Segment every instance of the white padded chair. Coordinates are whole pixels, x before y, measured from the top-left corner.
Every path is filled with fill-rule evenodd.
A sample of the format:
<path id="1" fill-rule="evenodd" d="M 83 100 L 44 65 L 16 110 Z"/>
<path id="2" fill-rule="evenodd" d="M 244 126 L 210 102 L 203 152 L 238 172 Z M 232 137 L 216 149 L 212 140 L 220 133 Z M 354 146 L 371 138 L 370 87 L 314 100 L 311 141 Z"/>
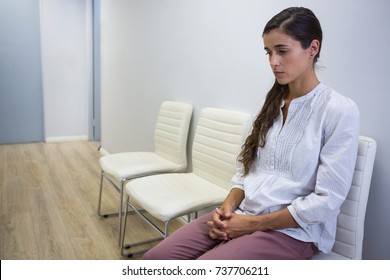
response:
<path id="1" fill-rule="evenodd" d="M 373 169 L 376 152 L 376 141 L 368 137 L 360 136 L 358 151 L 358 155 L 351 188 L 347 197 L 341 208 L 341 211 L 338 217 L 336 237 L 335 243 L 331 252 L 327 254 L 321 252 L 313 256 L 312 260 L 345 260 L 362 259 L 362 253 L 364 229 L 364 225 L 367 203 L 371 182 L 372 173 Z"/>
<path id="2" fill-rule="evenodd" d="M 117 153 L 101 157 L 99 161 L 102 170 L 99 196 L 98 203 L 98 215 L 102 217 L 106 217 L 119 214 L 119 236 L 118 243 L 120 246 L 123 215 L 123 192 L 125 182 L 132 179 L 159 173 L 178 172 L 182 172 L 186 171 L 187 165 L 187 143 L 189 128 L 192 116 L 193 106 L 182 102 L 166 101 L 161 104 L 154 132 L 154 151 L 130 152 Z M 119 192 L 119 213 L 101 214 L 102 192 L 104 184 L 104 179 L 114 188 Z"/>
<path id="3" fill-rule="evenodd" d="M 127 204 L 122 237 L 122 247 L 121 254 L 130 257 L 136 253 L 146 252 L 146 250 L 135 251 L 125 254 L 124 250 L 149 242 L 150 240 L 124 245 L 127 212 L 129 206 L 155 229 L 160 233 L 162 239 L 169 235 L 169 224 L 174 219 L 207 208 L 221 204 L 228 194 L 230 187 L 230 181 L 236 169 L 236 161 L 247 134 L 251 119 L 248 114 L 240 112 L 216 108 L 206 108 L 201 111 L 193 142 L 192 157 L 193 171 L 189 173 L 160 174 L 133 180 L 126 184 L 125 190 L 127 194 Z M 133 205 L 137 205 L 156 218 L 165 223 L 165 230 L 161 229 Z"/>

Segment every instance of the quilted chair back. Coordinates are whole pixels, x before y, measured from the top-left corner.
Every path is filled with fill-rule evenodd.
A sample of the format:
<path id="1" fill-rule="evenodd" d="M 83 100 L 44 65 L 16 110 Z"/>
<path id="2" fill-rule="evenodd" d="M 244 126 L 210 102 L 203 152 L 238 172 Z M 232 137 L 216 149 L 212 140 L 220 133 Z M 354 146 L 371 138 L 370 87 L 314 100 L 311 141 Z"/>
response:
<path id="1" fill-rule="evenodd" d="M 352 183 L 352 185 L 346 200 L 341 207 L 341 212 L 338 217 L 338 223 L 337 227 L 336 240 L 333 251 L 346 257 L 352 259 L 362 259 L 362 252 L 364 229 L 364 223 L 367 203 L 376 151 L 376 142 L 372 139 L 361 136 L 359 142 L 358 155 Z"/>
<path id="2" fill-rule="evenodd" d="M 206 108 L 201 111 L 193 143 L 192 152 L 193 173 L 215 184 L 230 190 L 230 181 L 236 170 L 237 158 L 245 139 L 251 119 L 249 114 L 217 108 Z"/>
<path id="3" fill-rule="evenodd" d="M 155 151 L 158 155 L 167 159 L 179 165 L 178 169 L 183 170 L 187 167 L 187 141 L 189 129 L 193 108 L 190 104 L 180 102 L 166 101 L 161 104 L 154 132 L 154 147 Z"/>

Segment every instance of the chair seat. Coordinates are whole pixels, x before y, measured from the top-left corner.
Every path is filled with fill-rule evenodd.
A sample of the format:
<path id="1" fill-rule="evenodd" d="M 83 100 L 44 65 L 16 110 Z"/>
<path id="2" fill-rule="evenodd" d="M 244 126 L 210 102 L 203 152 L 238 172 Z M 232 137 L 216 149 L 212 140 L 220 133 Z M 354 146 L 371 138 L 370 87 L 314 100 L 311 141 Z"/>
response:
<path id="1" fill-rule="evenodd" d="M 128 152 L 124 153 L 120 153 L 104 156 L 99 159 L 99 162 L 102 170 L 106 173 L 120 180 L 125 178 L 140 177 L 151 174 L 167 172 L 176 172 L 181 171 L 182 167 L 168 160 L 167 160 L 153 152 Z"/>
<path id="2" fill-rule="evenodd" d="M 189 212 L 198 210 L 213 205 L 220 205 L 226 197 L 229 191 L 202 178 L 192 173 L 181 174 L 175 173 L 173 174 L 163 174 L 146 177 L 131 181 L 127 184 L 125 189 L 130 198 L 135 200 L 139 206 L 144 209 L 152 215 L 162 221 L 167 221 L 173 218 L 181 216 Z"/>

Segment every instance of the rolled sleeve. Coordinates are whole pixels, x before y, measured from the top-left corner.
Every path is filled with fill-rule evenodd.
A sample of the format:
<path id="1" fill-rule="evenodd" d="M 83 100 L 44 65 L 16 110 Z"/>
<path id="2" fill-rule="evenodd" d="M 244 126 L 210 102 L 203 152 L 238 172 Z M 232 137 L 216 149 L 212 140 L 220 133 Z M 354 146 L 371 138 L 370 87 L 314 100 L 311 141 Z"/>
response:
<path id="1" fill-rule="evenodd" d="M 242 163 L 238 162 L 237 165 L 236 173 L 233 176 L 230 182 L 230 185 L 231 189 L 236 188 L 243 190 L 244 190 L 244 178 L 243 174 L 244 168 Z"/>

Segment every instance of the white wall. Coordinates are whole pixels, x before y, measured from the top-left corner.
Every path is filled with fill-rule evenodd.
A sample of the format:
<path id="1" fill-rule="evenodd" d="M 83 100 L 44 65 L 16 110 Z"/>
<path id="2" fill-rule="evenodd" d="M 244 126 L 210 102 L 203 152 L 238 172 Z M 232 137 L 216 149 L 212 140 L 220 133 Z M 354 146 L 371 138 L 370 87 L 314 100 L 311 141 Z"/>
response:
<path id="1" fill-rule="evenodd" d="M 42 62 L 43 76 L 44 118 L 45 141 L 58 141 L 82 139 L 87 139 L 90 134 L 89 127 L 92 92 L 92 36 L 91 15 L 92 11 L 91 0 L 40 0 L 41 26 Z"/>
<path id="2" fill-rule="evenodd" d="M 102 147 L 110 153 L 125 151 L 152 149 L 153 127 L 159 105 L 164 100 L 178 100 L 190 102 L 195 106 L 194 125 L 201 108 L 208 106 L 225 107 L 254 113 L 274 80 L 262 45 L 261 32 L 269 18 L 284 8 L 292 5 L 309 7 L 316 13 L 322 23 L 324 38 L 319 75 L 321 81 L 356 101 L 361 111 L 361 133 L 377 139 L 378 149 L 368 206 L 363 257 L 367 259 L 390 259 L 390 220 L 386 214 L 390 212 L 390 173 L 386 171 L 386 159 L 390 158 L 389 134 L 386 120 L 390 119 L 390 113 L 387 107 L 390 102 L 390 95 L 387 84 L 389 73 L 390 57 L 387 51 L 390 47 L 390 19 L 387 14 L 390 9 L 390 2 L 386 0 L 305 1 L 207 0 L 101 0 L 101 51 Z"/>

